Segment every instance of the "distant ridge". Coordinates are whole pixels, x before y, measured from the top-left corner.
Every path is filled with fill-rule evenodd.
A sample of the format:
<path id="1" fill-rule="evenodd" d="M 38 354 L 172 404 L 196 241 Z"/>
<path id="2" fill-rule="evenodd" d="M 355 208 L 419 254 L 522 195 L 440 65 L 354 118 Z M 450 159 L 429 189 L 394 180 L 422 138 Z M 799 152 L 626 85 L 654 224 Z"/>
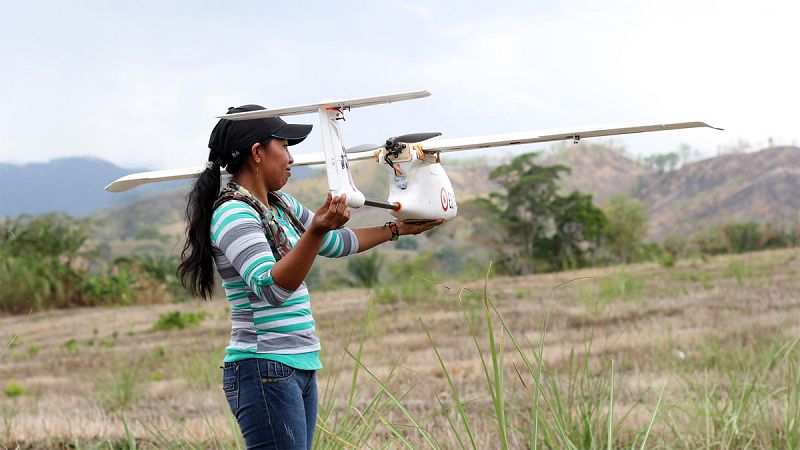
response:
<path id="1" fill-rule="evenodd" d="M 52 160 L 46 163 L 34 163 L 19 165 L 0 163 L 0 217 L 11 217 L 23 214 L 37 215 L 55 212 L 60 212 L 79 217 L 88 215 L 100 210 L 121 207 L 161 192 L 173 190 L 190 185 L 193 180 L 183 180 L 146 184 L 124 193 L 110 193 L 105 191 L 104 187 L 119 177 L 133 173 L 151 170 L 147 168 L 122 168 L 100 158 L 80 157 L 71 157 Z M 293 168 L 293 178 L 301 179 L 310 173 L 310 169 L 303 167 Z"/>
<path id="2" fill-rule="evenodd" d="M 113 194 L 105 191 L 104 187 L 115 179 L 131 173 L 149 170 L 145 168 L 122 168 L 102 159 L 85 157 L 70 157 L 52 160 L 46 163 L 33 163 L 21 165 L 0 164 L 0 217 L 16 216 L 22 214 L 38 215 L 53 212 L 61 212 L 76 216 L 84 216 L 98 210 L 128 204 L 160 191 L 174 189 L 187 183 L 183 181 L 159 183 L 121 194 Z"/>
<path id="3" fill-rule="evenodd" d="M 800 222 L 800 147 L 772 147 L 757 152 L 723 155 L 688 164 L 673 172 L 649 175 L 637 197 L 648 207 L 652 239 L 663 240 L 671 234 L 687 234 L 727 223 L 753 221 L 784 228 L 795 226 Z"/>
<path id="4" fill-rule="evenodd" d="M 565 187 L 592 194 L 596 203 L 602 205 L 615 193 L 633 195 L 648 209 L 649 225 L 649 239 L 660 242 L 672 235 L 687 236 L 729 223 L 753 221 L 786 229 L 800 223 L 800 147 L 773 147 L 754 152 L 722 155 L 686 164 L 672 172 L 660 173 L 627 157 L 621 152 L 591 144 L 585 146 L 581 143 L 544 156 L 540 161 L 544 164 L 564 164 L 571 168 L 571 174 L 564 177 Z"/>

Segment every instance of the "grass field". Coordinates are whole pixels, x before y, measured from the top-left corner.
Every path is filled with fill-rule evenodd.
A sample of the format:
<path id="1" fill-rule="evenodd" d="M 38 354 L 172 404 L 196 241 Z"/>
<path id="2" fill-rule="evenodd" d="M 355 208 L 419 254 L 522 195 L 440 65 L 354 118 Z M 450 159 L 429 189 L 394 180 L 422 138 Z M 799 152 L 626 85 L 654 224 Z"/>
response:
<path id="1" fill-rule="evenodd" d="M 671 268 L 645 264 L 512 278 L 489 276 L 487 280 L 457 281 L 427 280 L 419 276 L 370 291 L 361 289 L 311 293 L 326 368 L 319 373 L 320 409 L 318 448 L 531 448 L 800 448 L 800 251 L 795 249 L 679 261 Z M 223 299 L 210 302 L 50 311 L 26 316 L 0 316 L 0 389 L 0 440 L 9 448 L 236 448 L 242 446 L 222 393 L 220 363 L 229 332 L 228 310 Z"/>

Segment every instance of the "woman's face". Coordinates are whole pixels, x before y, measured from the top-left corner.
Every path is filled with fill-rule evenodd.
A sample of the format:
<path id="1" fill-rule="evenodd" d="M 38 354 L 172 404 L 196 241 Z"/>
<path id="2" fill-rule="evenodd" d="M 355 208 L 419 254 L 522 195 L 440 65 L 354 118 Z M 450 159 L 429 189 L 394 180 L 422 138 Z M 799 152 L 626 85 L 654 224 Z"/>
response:
<path id="1" fill-rule="evenodd" d="M 291 170 L 290 166 L 294 161 L 288 149 L 288 142 L 284 139 L 273 138 L 269 142 L 266 147 L 262 146 L 265 150 L 261 152 L 261 160 L 259 164 L 259 169 L 260 177 L 264 182 L 269 191 L 276 191 L 281 189 L 288 181 L 291 174 Z"/>

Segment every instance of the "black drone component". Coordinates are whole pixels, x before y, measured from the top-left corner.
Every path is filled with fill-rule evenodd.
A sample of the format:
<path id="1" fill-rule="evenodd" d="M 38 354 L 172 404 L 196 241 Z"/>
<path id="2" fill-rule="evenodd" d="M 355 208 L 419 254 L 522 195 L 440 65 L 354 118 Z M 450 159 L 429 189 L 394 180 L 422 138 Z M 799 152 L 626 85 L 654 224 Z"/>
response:
<path id="1" fill-rule="evenodd" d="M 398 172 L 393 163 L 388 157 L 391 156 L 396 158 L 402 151 L 406 147 L 406 143 L 416 143 L 442 135 L 442 133 L 438 132 L 424 132 L 422 133 L 416 133 L 406 134 L 390 138 L 387 139 L 384 146 L 386 153 L 383 160 L 396 172 Z"/>

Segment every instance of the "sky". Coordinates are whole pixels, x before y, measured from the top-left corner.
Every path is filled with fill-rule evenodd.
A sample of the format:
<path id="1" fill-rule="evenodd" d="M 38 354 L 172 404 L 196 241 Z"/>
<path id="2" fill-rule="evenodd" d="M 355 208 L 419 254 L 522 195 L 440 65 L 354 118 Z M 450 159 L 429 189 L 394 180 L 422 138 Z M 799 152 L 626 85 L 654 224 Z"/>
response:
<path id="1" fill-rule="evenodd" d="M 382 142 L 387 137 L 416 131 L 440 131 L 447 138 L 584 125 L 672 119 L 705 121 L 726 130 L 694 129 L 613 138 L 613 142 L 635 156 L 662 153 L 687 145 L 706 157 L 748 141 L 753 148 L 800 143 L 800 56 L 796 31 L 800 17 L 800 1 L 637 0 L 579 1 L 317 1 L 295 2 L 261 1 L 0 1 L 0 162 L 29 163 L 71 156 L 95 156 L 122 166 L 157 169 L 202 165 L 207 158 L 208 136 L 216 120 L 229 107 L 253 102 L 271 108 L 424 89 L 434 94 L 424 99 L 352 110 L 342 128 L 346 146 Z M 292 150 L 298 153 L 321 151 L 321 138 L 315 133 Z M 318 124 L 316 115 L 287 117 L 289 122 Z M 524 147 L 526 151 L 548 148 L 541 144 Z M 483 154 L 503 154 L 504 150 L 482 150 Z"/>

